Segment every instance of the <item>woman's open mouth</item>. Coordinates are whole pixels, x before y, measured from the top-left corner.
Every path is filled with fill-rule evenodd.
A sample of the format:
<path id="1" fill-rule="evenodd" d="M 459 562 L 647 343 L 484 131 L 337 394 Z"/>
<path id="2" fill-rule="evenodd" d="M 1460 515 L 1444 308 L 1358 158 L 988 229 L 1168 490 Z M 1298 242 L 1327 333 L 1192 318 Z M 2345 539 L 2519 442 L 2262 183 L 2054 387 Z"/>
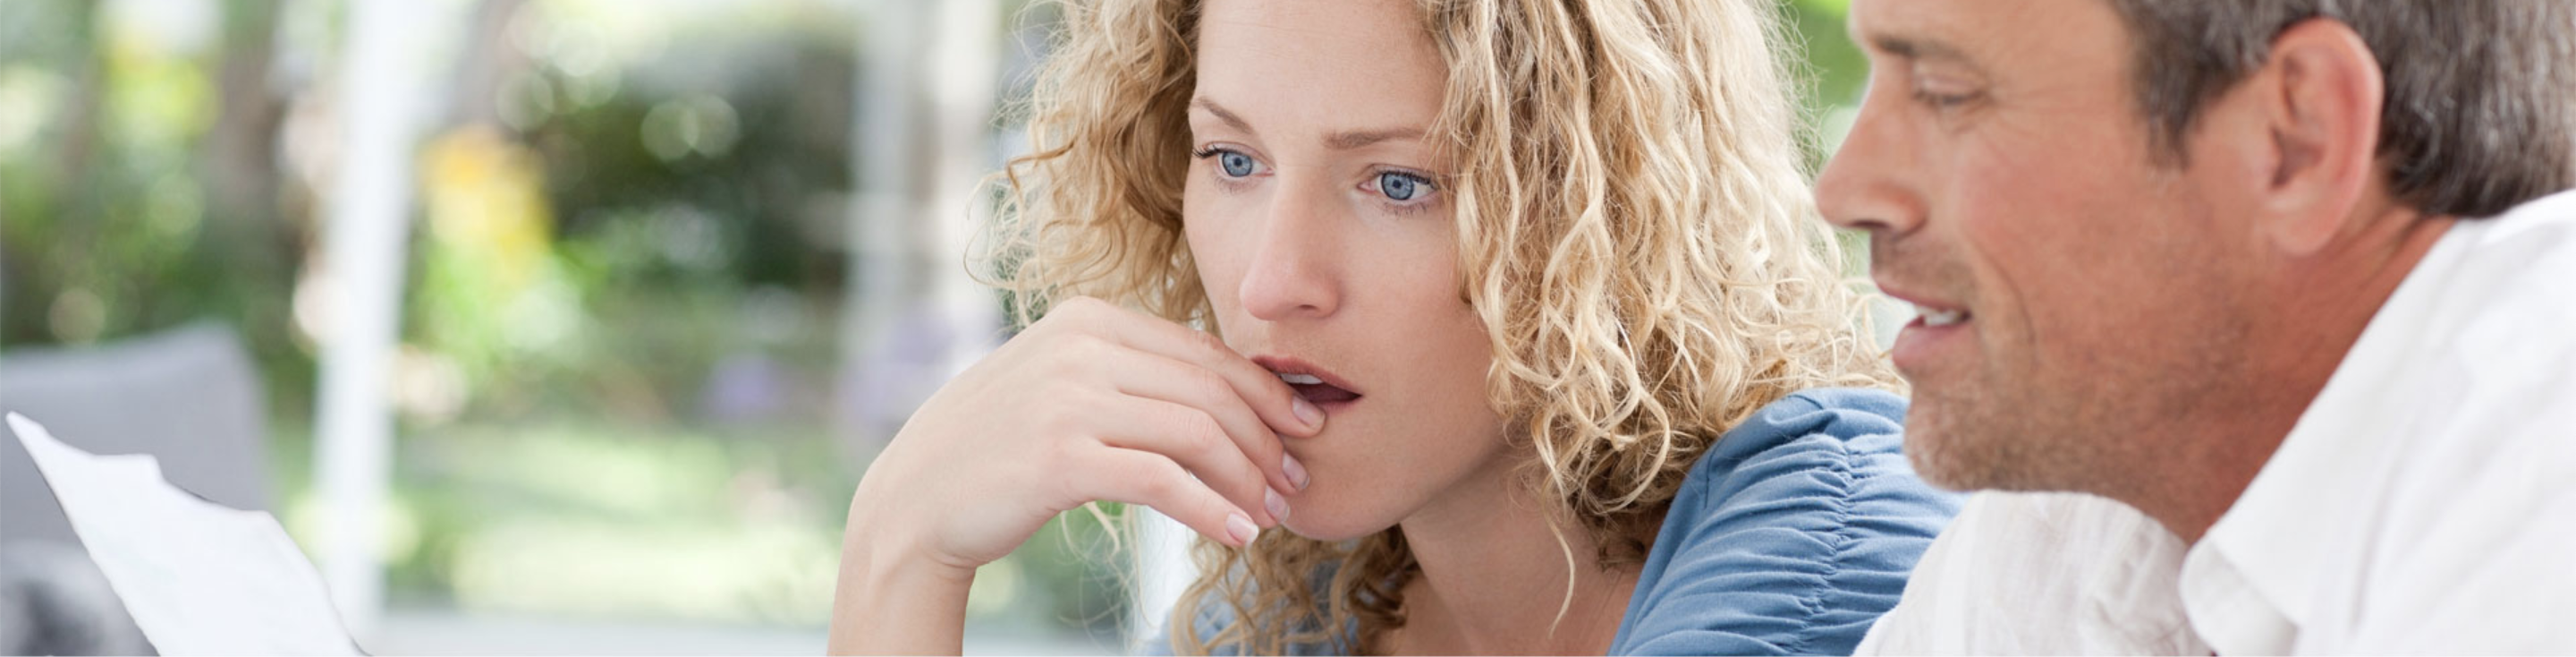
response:
<path id="1" fill-rule="evenodd" d="M 1295 374 L 1279 373 L 1279 378 L 1290 385 L 1300 397 L 1319 405 L 1331 402 L 1348 401 L 1358 399 L 1360 395 L 1325 382 L 1321 378 L 1308 374 Z"/>
<path id="2" fill-rule="evenodd" d="M 1302 360 L 1284 356 L 1262 355 L 1253 358 L 1254 362 L 1271 371 L 1292 388 L 1296 394 L 1330 413 L 1346 407 L 1365 396 L 1348 382 L 1330 371 Z"/>

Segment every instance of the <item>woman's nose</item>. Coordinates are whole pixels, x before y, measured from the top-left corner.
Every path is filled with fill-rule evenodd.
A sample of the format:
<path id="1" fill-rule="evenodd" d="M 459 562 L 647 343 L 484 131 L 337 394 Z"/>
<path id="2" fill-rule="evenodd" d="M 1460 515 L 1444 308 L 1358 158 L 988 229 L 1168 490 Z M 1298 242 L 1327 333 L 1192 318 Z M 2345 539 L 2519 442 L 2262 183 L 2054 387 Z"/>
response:
<path id="1" fill-rule="evenodd" d="M 1252 255 L 1237 293 L 1246 311 L 1260 320 L 1278 322 L 1297 318 L 1330 316 L 1337 308 L 1341 288 L 1336 266 L 1338 231 L 1345 230 L 1346 217 L 1337 212 L 1329 191 L 1318 185 L 1283 184 L 1291 182 L 1285 180 L 1264 211 L 1252 248 Z"/>

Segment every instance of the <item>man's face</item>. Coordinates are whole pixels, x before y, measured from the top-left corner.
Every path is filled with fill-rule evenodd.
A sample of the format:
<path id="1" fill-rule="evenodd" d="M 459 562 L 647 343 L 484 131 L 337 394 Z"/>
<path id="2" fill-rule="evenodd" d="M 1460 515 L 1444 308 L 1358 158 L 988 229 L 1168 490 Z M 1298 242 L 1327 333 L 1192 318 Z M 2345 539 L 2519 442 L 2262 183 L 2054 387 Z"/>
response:
<path id="1" fill-rule="evenodd" d="M 1951 488 L 2090 490 L 2101 475 L 2157 455 L 2160 439 L 2218 404 L 2234 403 L 2244 324 L 2234 285 L 2254 236 L 2218 218 L 2232 213 L 2204 190 L 2212 169 L 2157 163 L 2132 91 L 2130 39 L 2115 12 L 2103 2 L 1989 2 L 1970 0 L 1855 0 L 1851 28 L 1873 63 L 1866 99 L 1843 146 L 1818 180 L 1820 208 L 1837 225 L 1871 232 L 1874 277 L 1886 294 L 1918 305 L 1924 315 L 1904 328 L 1891 354 L 1916 391 L 1908 420 L 1908 453 L 1925 478 Z"/>

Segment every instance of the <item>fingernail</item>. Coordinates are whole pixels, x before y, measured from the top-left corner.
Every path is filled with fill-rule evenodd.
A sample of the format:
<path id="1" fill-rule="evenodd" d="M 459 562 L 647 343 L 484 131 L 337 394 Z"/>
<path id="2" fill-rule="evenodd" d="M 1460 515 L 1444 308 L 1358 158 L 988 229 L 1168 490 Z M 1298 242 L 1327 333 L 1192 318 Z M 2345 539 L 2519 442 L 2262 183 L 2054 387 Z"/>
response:
<path id="1" fill-rule="evenodd" d="M 1316 405 L 1301 397 L 1293 397 L 1292 402 L 1292 413 L 1311 430 L 1321 428 L 1324 420 L 1324 414 Z"/>
<path id="2" fill-rule="evenodd" d="M 1258 528 L 1246 514 L 1236 513 L 1230 516 L 1227 522 L 1227 530 L 1229 534 L 1235 541 L 1238 547 L 1247 546 L 1257 534 Z"/>
<path id="3" fill-rule="evenodd" d="M 1265 489 L 1265 506 L 1274 522 L 1283 522 L 1288 516 L 1290 511 L 1284 498 L 1274 489 Z"/>
<path id="4" fill-rule="evenodd" d="M 1292 455 L 1283 454 L 1282 471 L 1294 486 L 1301 491 L 1306 489 L 1310 483 L 1309 474 L 1302 464 Z"/>

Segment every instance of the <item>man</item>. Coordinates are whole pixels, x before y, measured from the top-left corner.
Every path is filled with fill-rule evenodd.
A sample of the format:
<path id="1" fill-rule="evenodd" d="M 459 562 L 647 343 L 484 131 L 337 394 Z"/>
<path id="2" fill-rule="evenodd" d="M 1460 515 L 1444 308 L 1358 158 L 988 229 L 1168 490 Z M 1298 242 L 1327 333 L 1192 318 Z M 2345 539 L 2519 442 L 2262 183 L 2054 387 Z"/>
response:
<path id="1" fill-rule="evenodd" d="M 1901 606 L 1880 622 L 1864 652 L 2576 652 L 2576 194 L 2556 194 L 2576 184 L 2576 3 L 2550 0 L 2094 0 L 2039 2 L 1854 0 L 1850 27 L 1874 65 L 1867 97 L 1844 144 L 1817 184 L 1822 210 L 1836 225 L 1870 232 L 1876 282 L 1922 312 L 1893 345 L 1893 361 L 1915 384 L 1906 447 L 1921 475 L 1948 488 L 2084 494 L 1983 494 L 1924 558 Z"/>

